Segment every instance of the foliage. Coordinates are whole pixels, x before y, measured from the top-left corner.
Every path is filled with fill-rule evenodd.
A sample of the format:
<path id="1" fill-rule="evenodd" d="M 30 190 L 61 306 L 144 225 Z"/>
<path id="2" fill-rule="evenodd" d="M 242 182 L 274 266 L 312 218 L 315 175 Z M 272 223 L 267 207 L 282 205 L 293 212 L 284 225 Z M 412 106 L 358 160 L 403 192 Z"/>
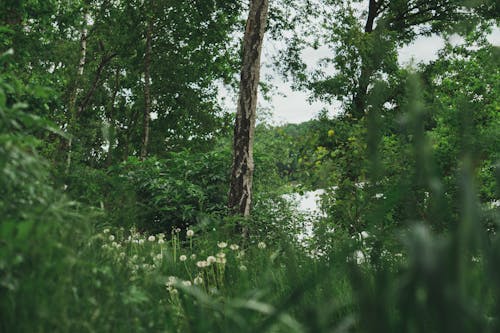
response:
<path id="1" fill-rule="evenodd" d="M 4 1 L 0 6 L 0 52 L 15 47 L 0 56 L 0 332 L 154 332 L 500 332 L 500 255 L 499 78 L 498 49 L 485 40 L 496 7 L 493 1 L 469 2 L 470 11 L 459 11 L 462 1 L 375 1 L 386 5 L 376 18 L 373 32 L 364 31 L 353 2 L 324 1 L 324 10 L 346 6 L 347 11 L 323 11 L 325 27 L 335 22 L 329 35 L 321 35 L 335 51 L 327 62 L 343 69 L 326 78 L 320 67 L 311 77 L 303 74 L 300 62 L 287 63 L 302 83 L 323 98 L 340 98 L 347 112 L 330 120 L 325 115 L 302 124 L 273 126 L 264 123 L 257 126 L 255 148 L 255 197 L 252 217 L 242 222 L 250 226 L 248 239 L 234 233 L 235 218 L 226 214 L 230 151 L 226 116 L 219 114 L 215 92 L 218 80 L 231 81 L 236 66 L 233 29 L 239 25 L 239 1 L 160 2 L 146 1 Z M 448 35 L 464 14 L 469 21 L 459 27 L 464 43 L 446 44 L 437 60 L 409 70 L 396 63 L 395 47 L 410 42 L 416 35 L 436 32 Z M 158 118 L 152 121 L 151 156 L 138 159 L 143 98 L 144 30 L 149 19 L 155 29 L 153 99 Z M 270 28 L 275 37 L 302 20 L 300 13 L 314 13 L 314 2 L 286 1 L 275 5 Z M 296 209 L 296 203 L 284 194 L 323 187 L 320 221 Z M 83 32 L 88 27 L 85 73 L 76 76 Z M 69 102 L 73 97 L 84 110 L 71 129 Z M 73 162 L 65 171 L 69 134 L 74 135 Z M 363 97 L 364 115 L 354 118 L 355 96 Z M 304 229 L 313 223 L 314 236 L 306 240 Z M 291 5 L 297 5 L 289 22 L 284 20 Z M 100 69 L 101 60 L 114 54 Z M 296 52 L 301 45 L 291 43 Z"/>

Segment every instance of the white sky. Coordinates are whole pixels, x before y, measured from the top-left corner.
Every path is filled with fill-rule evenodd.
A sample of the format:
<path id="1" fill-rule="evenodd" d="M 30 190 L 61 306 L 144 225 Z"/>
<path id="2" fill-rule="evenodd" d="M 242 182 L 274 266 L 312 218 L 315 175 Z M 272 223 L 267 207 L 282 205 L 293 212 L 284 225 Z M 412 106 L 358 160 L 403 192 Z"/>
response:
<path id="1" fill-rule="evenodd" d="M 278 94 L 273 97 L 271 102 L 263 101 L 261 96 L 259 96 L 260 103 L 257 113 L 262 113 L 264 109 L 269 110 L 271 115 L 271 121 L 278 124 L 289 123 L 300 123 L 314 118 L 322 108 L 326 108 L 330 114 L 334 114 L 337 107 L 320 102 L 308 103 L 308 92 L 294 91 L 290 88 L 290 83 L 285 83 L 281 79 L 274 75 L 273 85 L 277 87 Z M 437 53 L 444 45 L 444 41 L 441 37 L 435 36 L 429 37 L 421 37 L 417 39 L 411 44 L 400 49 L 399 52 L 399 60 L 400 64 L 405 64 L 411 62 L 412 60 L 416 63 L 421 62 L 428 62 L 437 58 Z M 268 74 L 274 74 L 265 65 L 271 62 L 271 57 L 274 51 L 275 46 L 264 43 L 264 47 L 262 57 L 262 69 L 261 78 Z M 314 66 L 317 60 L 328 55 L 328 50 L 323 49 L 316 52 L 309 52 L 303 53 L 306 57 L 305 61 L 308 66 Z M 500 28 L 497 27 L 489 37 L 489 41 L 495 45 L 500 46 Z M 225 102 L 225 107 L 231 110 L 236 110 L 236 99 L 234 98 L 227 98 Z"/>
<path id="2" fill-rule="evenodd" d="M 292 91 L 288 83 L 285 83 L 276 78 L 275 86 L 277 84 L 279 92 L 287 96 L 274 96 L 271 103 L 261 103 L 265 106 L 271 108 L 273 115 L 273 120 L 279 123 L 298 123 L 309 120 L 315 117 L 322 108 L 326 108 L 329 112 L 334 113 L 335 106 L 317 102 L 310 104 L 307 101 L 308 94 L 306 92 Z M 419 38 L 409 45 L 404 47 L 399 50 L 399 60 L 400 64 L 408 63 L 413 59 L 414 62 L 428 62 L 436 59 L 437 53 L 444 45 L 444 41 L 441 37 L 435 36 L 423 37 Z M 500 45 L 500 29 L 496 28 L 489 39 L 494 45 Z M 316 59 L 313 57 L 304 60 L 308 63 L 315 63 Z M 264 63 L 267 60 L 263 58 Z M 323 54 L 322 57 L 328 54 Z"/>

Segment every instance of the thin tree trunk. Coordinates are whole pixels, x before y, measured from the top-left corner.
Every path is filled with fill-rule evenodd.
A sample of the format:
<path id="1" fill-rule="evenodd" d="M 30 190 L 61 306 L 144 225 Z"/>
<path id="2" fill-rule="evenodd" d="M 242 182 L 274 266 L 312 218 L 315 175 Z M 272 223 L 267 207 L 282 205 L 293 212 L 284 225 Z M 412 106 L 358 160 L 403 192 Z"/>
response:
<path id="1" fill-rule="evenodd" d="M 81 34 L 80 43 L 80 58 L 77 69 L 77 75 L 74 86 L 72 92 L 70 96 L 69 104 L 69 108 L 70 118 L 68 123 L 68 127 L 69 137 L 67 147 L 67 155 L 66 168 L 65 173 L 68 174 L 71 166 L 72 158 L 72 148 L 73 140 L 74 130 L 76 126 L 77 118 L 76 102 L 79 94 L 81 90 L 79 86 L 80 81 L 83 75 L 85 64 L 86 66 L 87 40 L 88 34 L 87 23 L 89 20 L 89 14 L 85 14 L 84 19 L 84 23 Z"/>
<path id="2" fill-rule="evenodd" d="M 232 213 L 241 215 L 245 217 L 249 216 L 251 211 L 252 187 L 254 166 L 253 153 L 253 148 L 257 99 L 257 95 L 260 73 L 260 60 L 268 9 L 268 0 L 252 0 L 250 4 L 250 9 L 243 41 L 243 57 L 240 81 L 240 87 L 234 133 L 233 150 L 233 160 L 231 180 L 229 195 L 228 206 Z M 246 235 L 247 231 L 242 229 L 243 234 Z"/>
<path id="3" fill-rule="evenodd" d="M 150 77 L 151 55 L 151 47 L 152 23 L 150 18 L 147 23 L 146 36 L 146 47 L 144 64 L 145 68 L 144 73 L 145 78 L 144 89 L 144 97 L 145 101 L 143 117 L 143 133 L 141 153 L 141 159 L 146 158 L 148 149 L 149 138 L 150 132 L 150 124 L 151 102 L 151 96 L 150 89 L 151 83 Z"/>
<path id="4" fill-rule="evenodd" d="M 97 69 L 94 79 L 90 88 L 83 98 L 76 112 L 77 119 L 81 115 L 89 103 L 92 97 L 96 90 L 102 75 L 103 71 L 106 66 L 113 58 L 117 56 L 117 53 L 112 53 L 108 55 L 103 55 Z"/>
<path id="5" fill-rule="evenodd" d="M 366 101 L 368 90 L 369 80 L 373 73 L 373 70 L 368 63 L 366 59 L 361 59 L 361 70 L 360 75 L 358 79 L 358 86 L 353 97 L 353 100 L 351 114 L 354 119 L 359 120 L 364 116 L 366 107 Z M 379 13 L 378 11 L 381 4 L 380 0 L 378 2 L 375 0 L 369 0 L 368 16 L 366 22 L 364 29 L 365 34 L 372 34 L 374 27 L 374 21 Z"/>
<path id="6" fill-rule="evenodd" d="M 112 96 L 109 103 L 109 124 L 110 122 L 109 129 L 109 146 L 107 154 L 106 162 L 106 166 L 111 166 L 113 161 L 113 146 L 116 140 L 117 134 L 116 136 L 115 115 L 115 105 L 116 99 L 120 86 L 120 69 L 117 67 L 115 70 L 115 83 Z"/>

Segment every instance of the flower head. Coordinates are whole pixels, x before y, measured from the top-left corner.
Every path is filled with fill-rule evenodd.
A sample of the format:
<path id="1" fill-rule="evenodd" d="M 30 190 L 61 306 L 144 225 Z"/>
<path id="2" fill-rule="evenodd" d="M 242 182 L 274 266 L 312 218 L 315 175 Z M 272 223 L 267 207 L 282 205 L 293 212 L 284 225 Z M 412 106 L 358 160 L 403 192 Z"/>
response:
<path id="1" fill-rule="evenodd" d="M 168 279 L 169 280 L 165 283 L 167 287 L 171 286 L 177 282 L 177 278 L 174 276 L 169 276 Z"/>
<path id="2" fill-rule="evenodd" d="M 196 263 L 197 267 L 202 268 L 209 266 L 208 262 L 206 261 L 199 261 Z"/>
<path id="3" fill-rule="evenodd" d="M 179 258 L 180 261 L 183 262 L 187 260 L 187 256 L 185 255 L 181 255 Z"/>
<path id="4" fill-rule="evenodd" d="M 109 241 L 114 241 L 115 240 L 115 236 L 114 235 L 110 235 L 109 237 Z"/>
<path id="5" fill-rule="evenodd" d="M 194 231 L 190 229 L 188 231 L 187 229 L 186 236 L 189 237 L 193 237 L 194 235 Z"/>
<path id="6" fill-rule="evenodd" d="M 225 242 L 220 242 L 216 245 L 218 245 L 218 247 L 222 249 L 223 248 L 227 247 L 227 243 Z"/>
<path id="7" fill-rule="evenodd" d="M 232 244 L 228 247 L 232 250 L 235 251 L 239 249 L 239 246 L 236 244 Z"/>
<path id="8" fill-rule="evenodd" d="M 193 280 L 195 281 L 193 281 L 195 285 L 199 285 L 203 283 L 203 281 L 202 277 L 198 276 Z"/>
<path id="9" fill-rule="evenodd" d="M 148 237 L 148 241 L 153 242 L 156 240 L 155 236 L 152 235 Z"/>
<path id="10" fill-rule="evenodd" d="M 258 246 L 259 249 L 264 249 L 266 248 L 266 244 L 263 242 L 259 242 L 257 246 Z"/>
<path id="11" fill-rule="evenodd" d="M 206 261 L 208 264 L 212 264 L 212 263 L 216 262 L 216 258 L 213 256 L 209 256 Z"/>
<path id="12" fill-rule="evenodd" d="M 227 259 L 223 257 L 221 258 L 222 257 L 218 257 L 216 260 L 217 263 L 224 265 L 227 261 Z"/>

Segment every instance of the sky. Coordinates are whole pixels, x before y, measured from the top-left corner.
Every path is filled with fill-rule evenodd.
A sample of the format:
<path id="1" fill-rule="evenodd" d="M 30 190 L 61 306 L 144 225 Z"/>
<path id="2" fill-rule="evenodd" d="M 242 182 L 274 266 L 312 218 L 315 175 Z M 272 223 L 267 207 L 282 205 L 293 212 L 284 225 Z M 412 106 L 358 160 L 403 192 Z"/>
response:
<path id="1" fill-rule="evenodd" d="M 335 114 L 335 110 L 338 106 L 318 102 L 308 103 L 308 92 L 294 91 L 290 88 L 290 84 L 283 81 L 275 75 L 272 84 L 276 86 L 278 94 L 275 95 L 270 102 L 263 101 L 262 96 L 258 96 L 260 101 L 258 111 L 269 113 L 265 119 L 275 124 L 294 123 L 300 123 L 314 118 L 324 107 L 328 110 L 330 114 Z M 411 44 L 399 49 L 399 61 L 402 65 L 412 62 L 428 62 L 436 59 L 437 53 L 445 44 L 443 38 L 436 36 L 422 37 L 417 39 Z M 265 65 L 271 62 L 271 57 L 276 47 L 277 46 L 264 43 L 262 58 L 262 70 L 261 77 L 273 73 Z M 315 53 L 306 51 L 304 60 L 308 66 L 314 66 L 317 60 L 328 55 L 328 50 L 321 50 Z M 500 46 L 500 28 L 497 27 L 489 37 L 489 41 L 495 45 Z M 227 98 L 225 104 L 230 109 L 235 109 L 236 100 L 234 98 Z"/>

